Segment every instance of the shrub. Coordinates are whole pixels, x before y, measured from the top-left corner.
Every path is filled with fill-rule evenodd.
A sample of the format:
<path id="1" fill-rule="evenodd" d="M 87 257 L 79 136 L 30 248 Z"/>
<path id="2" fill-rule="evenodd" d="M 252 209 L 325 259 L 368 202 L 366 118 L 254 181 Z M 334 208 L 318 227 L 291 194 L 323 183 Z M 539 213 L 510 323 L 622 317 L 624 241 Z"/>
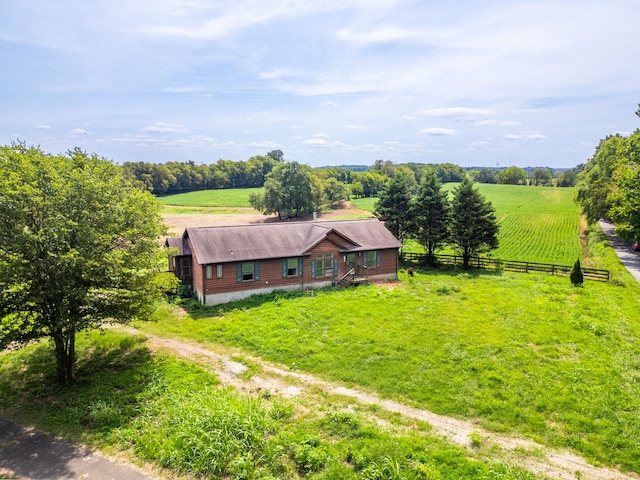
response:
<path id="1" fill-rule="evenodd" d="M 584 281 L 584 277 L 581 269 L 580 260 L 577 258 L 576 262 L 572 268 L 570 274 L 570 278 L 572 285 L 577 286 L 582 285 Z"/>

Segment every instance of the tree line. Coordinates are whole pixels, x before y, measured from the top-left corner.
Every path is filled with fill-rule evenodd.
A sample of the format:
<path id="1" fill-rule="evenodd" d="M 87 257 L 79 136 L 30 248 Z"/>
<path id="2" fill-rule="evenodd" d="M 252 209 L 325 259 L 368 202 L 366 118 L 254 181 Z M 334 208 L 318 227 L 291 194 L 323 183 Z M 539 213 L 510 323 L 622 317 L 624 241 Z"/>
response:
<path id="1" fill-rule="evenodd" d="M 588 160 L 579 176 L 577 185 L 576 198 L 580 203 L 584 214 L 591 225 L 600 219 L 604 219 L 613 222 L 616 226 L 616 234 L 629 241 L 640 241 L 640 128 L 630 135 L 626 136 L 618 134 L 608 136 L 600 141 L 593 156 Z M 636 114 L 640 117 L 640 108 Z"/>
<path id="2" fill-rule="evenodd" d="M 333 179 L 347 186 L 349 197 L 375 197 L 399 167 L 410 169 L 418 183 L 427 171 L 434 171 L 442 183 L 461 182 L 468 174 L 475 182 L 486 183 L 555 186 L 574 186 L 578 169 L 562 170 L 554 171 L 548 168 L 525 169 L 514 166 L 502 169 L 498 168 L 479 168 L 467 169 L 451 163 L 433 164 L 411 163 L 394 164 L 392 161 L 376 160 L 372 166 L 346 166 L 311 168 L 312 172 L 322 180 Z M 264 155 L 257 155 L 245 161 L 221 160 L 209 165 L 192 162 L 168 162 L 163 164 L 144 162 L 124 162 L 123 167 L 125 175 L 138 181 L 146 189 L 156 195 L 166 195 L 207 189 L 246 188 L 264 187 L 268 174 L 276 167 L 285 162 L 283 151 L 274 150 Z"/>

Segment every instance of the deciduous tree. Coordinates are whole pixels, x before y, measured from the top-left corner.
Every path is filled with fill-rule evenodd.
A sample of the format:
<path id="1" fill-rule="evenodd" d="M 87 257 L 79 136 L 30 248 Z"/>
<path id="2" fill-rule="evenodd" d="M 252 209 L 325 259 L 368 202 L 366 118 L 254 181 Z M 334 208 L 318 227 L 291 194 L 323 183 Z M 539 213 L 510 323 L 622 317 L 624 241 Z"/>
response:
<path id="1" fill-rule="evenodd" d="M 158 297 L 175 283 L 170 274 L 162 273 L 165 257 L 158 245 L 158 237 L 166 232 L 154 197 L 124 175 L 121 168 L 104 159 L 75 150 L 65 155 L 47 155 L 37 148 L 29 148 L 22 144 L 0 147 L 0 291 L 0 349 L 10 344 L 20 344 L 42 338 L 50 338 L 54 347 L 58 380 L 66 385 L 75 379 L 75 339 L 77 333 L 100 326 L 104 323 L 125 323 L 135 318 L 144 319 L 154 310 Z"/>
<path id="2" fill-rule="evenodd" d="M 497 183 L 502 184 L 514 184 L 512 185 L 526 184 L 528 177 L 527 172 L 523 169 L 519 167 L 515 166 L 511 166 L 507 168 L 498 172 L 497 177 Z"/>
<path id="3" fill-rule="evenodd" d="M 265 214 L 277 213 L 279 218 L 288 217 L 297 217 L 310 214 L 318 209 L 321 196 L 321 188 L 318 187 L 318 183 L 314 178 L 310 167 L 296 162 L 288 162 L 277 165 L 266 177 L 263 194 L 251 194 L 250 199 L 251 205 Z"/>

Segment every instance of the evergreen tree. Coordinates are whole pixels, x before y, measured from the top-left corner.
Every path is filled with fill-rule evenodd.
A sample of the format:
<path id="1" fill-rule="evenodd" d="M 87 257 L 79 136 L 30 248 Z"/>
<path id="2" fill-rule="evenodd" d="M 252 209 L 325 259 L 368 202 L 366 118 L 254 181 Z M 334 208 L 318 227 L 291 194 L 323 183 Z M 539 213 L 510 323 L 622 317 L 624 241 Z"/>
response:
<path id="1" fill-rule="evenodd" d="M 473 184 L 469 178 L 465 178 L 462 182 L 453 192 L 452 209 L 452 217 L 450 231 L 450 243 L 462 252 L 464 269 L 468 269 L 470 265 L 470 258 L 475 255 L 489 251 L 498 247 L 498 233 L 499 227 L 493 206 L 474 188 Z"/>
<path id="2" fill-rule="evenodd" d="M 575 263 L 570 272 L 570 279 L 571 283 L 575 286 L 579 286 L 583 284 L 584 278 L 581 267 L 579 258 Z"/>
<path id="3" fill-rule="evenodd" d="M 442 190 L 440 181 L 434 171 L 429 170 L 425 174 L 421 182 L 410 212 L 416 227 L 415 238 L 424 248 L 427 254 L 429 263 L 433 265 L 435 261 L 434 253 L 445 244 L 449 237 L 449 225 L 451 218 L 451 208 L 447 197 L 447 193 Z"/>
<path id="4" fill-rule="evenodd" d="M 406 171 L 403 169 L 398 169 L 394 175 L 379 194 L 379 198 L 375 206 L 375 212 L 378 217 L 400 242 L 403 242 L 414 232 L 415 224 L 412 219 L 411 209 L 413 193 L 413 188 L 415 184 L 415 180 L 411 171 Z"/>

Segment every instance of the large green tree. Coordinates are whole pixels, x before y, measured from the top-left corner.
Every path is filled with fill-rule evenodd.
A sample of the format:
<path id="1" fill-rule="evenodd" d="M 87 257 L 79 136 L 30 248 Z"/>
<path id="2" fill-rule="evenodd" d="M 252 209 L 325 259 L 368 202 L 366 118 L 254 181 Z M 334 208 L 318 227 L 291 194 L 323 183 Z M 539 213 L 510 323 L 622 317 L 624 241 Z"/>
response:
<path id="1" fill-rule="evenodd" d="M 109 323 L 125 323 L 135 318 L 145 319 L 154 310 L 156 301 L 164 290 L 174 285 L 171 275 L 162 272 L 164 255 L 158 245 L 158 237 L 165 232 L 154 197 L 125 176 L 121 168 L 104 159 L 75 150 L 65 155 L 49 155 L 36 148 L 15 144 L 0 148 L 0 277 L 0 349 L 42 338 L 51 339 L 55 354 L 58 380 L 65 385 L 74 381 L 75 375 L 75 339 L 77 333 Z"/>
<path id="2" fill-rule="evenodd" d="M 492 250 L 498 247 L 498 236 L 499 227 L 494 208 L 491 203 L 484 198 L 474 186 L 470 179 L 466 178 L 454 190 L 451 204 L 452 210 L 452 216 L 450 228 L 450 243 L 463 254 L 463 268 L 468 269 L 470 265 L 470 260 L 472 256 Z"/>
<path id="3" fill-rule="evenodd" d="M 427 254 L 428 260 L 431 264 L 435 263 L 435 252 L 445 244 L 449 237 L 450 209 L 447 193 L 442 190 L 440 182 L 435 171 L 428 170 L 422 179 L 412 205 L 411 212 L 412 219 L 415 223 L 415 238 L 424 248 Z"/>
<path id="4" fill-rule="evenodd" d="M 322 184 L 315 179 L 312 171 L 309 166 L 293 162 L 279 163 L 266 177 L 263 193 L 250 195 L 250 202 L 253 207 L 265 214 L 277 213 L 280 219 L 308 215 L 318 210 L 322 193 Z"/>
<path id="5" fill-rule="evenodd" d="M 611 135 L 600 141 L 593 156 L 588 160 L 578 178 L 576 197 L 581 204 L 583 212 L 589 223 L 595 223 L 599 218 L 612 219 L 611 212 L 613 204 L 613 198 L 616 194 L 620 200 L 618 180 L 624 165 L 629 163 L 629 139 L 620 135 Z"/>
<path id="6" fill-rule="evenodd" d="M 502 184 L 510 184 L 517 185 L 526 184 L 528 176 L 527 172 L 523 169 L 519 167 L 515 166 L 511 166 L 499 171 L 497 175 L 497 183 Z"/>
<path id="7" fill-rule="evenodd" d="M 415 228 L 415 223 L 412 216 L 411 211 L 413 193 L 415 186 L 415 179 L 411 170 L 404 168 L 398 168 L 393 176 L 379 194 L 379 198 L 375 205 L 375 212 L 378 217 L 400 242 L 404 242 L 413 232 Z"/>
<path id="8" fill-rule="evenodd" d="M 625 153 L 625 161 L 621 161 L 612 179 L 616 183 L 609 197 L 611 204 L 609 215 L 616 225 L 616 233 L 627 240 L 636 242 L 640 240 L 640 130 L 637 130 L 627 138 L 627 149 Z"/>

